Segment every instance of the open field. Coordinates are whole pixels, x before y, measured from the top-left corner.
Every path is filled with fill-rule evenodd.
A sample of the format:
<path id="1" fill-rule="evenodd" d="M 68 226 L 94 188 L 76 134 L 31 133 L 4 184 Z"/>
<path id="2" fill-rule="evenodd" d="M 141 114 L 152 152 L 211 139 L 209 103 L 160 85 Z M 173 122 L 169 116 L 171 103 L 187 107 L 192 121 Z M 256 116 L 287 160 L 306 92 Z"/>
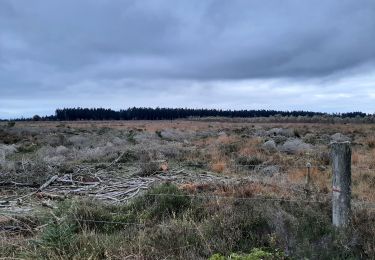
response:
<path id="1" fill-rule="evenodd" d="M 225 259 L 232 254 L 232 259 L 344 259 L 372 259 L 375 253 L 375 124 L 287 123 L 259 123 L 236 120 L 202 121 L 177 120 L 173 121 L 86 121 L 64 122 L 18 122 L 13 126 L 0 121 L 0 257 L 23 259 L 35 258 L 58 259 L 213 259 Z M 347 141 L 352 142 L 352 196 L 353 216 L 351 225 L 344 234 L 333 229 L 331 225 L 331 171 L 329 147 L 330 141 Z M 311 181 L 306 185 L 307 162 L 311 164 Z"/>

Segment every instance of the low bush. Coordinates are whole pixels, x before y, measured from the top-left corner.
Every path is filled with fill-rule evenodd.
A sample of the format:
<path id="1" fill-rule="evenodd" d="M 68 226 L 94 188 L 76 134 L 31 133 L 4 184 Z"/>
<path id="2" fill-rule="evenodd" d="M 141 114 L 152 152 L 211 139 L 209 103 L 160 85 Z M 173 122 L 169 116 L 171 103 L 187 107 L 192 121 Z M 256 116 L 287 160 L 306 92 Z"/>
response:
<path id="1" fill-rule="evenodd" d="M 38 148 L 38 145 L 37 145 L 33 143 L 25 143 L 18 147 L 18 152 L 23 153 L 31 153 L 35 152 Z"/>
<path id="2" fill-rule="evenodd" d="M 160 130 L 156 130 L 155 133 L 161 140 L 163 137 L 162 132 Z"/>
<path id="3" fill-rule="evenodd" d="M 135 151 L 131 150 L 126 150 L 122 155 L 120 159 L 119 158 L 118 163 L 127 163 L 136 161 L 138 158 L 138 156 Z"/>
<path id="4" fill-rule="evenodd" d="M 231 155 L 239 150 L 239 143 L 229 143 L 227 144 L 221 144 L 219 148 L 220 148 L 220 152 L 224 155 L 226 156 L 230 156 Z"/>
<path id="5" fill-rule="evenodd" d="M 301 138 L 301 135 L 298 129 L 293 129 L 294 137 L 299 138 Z"/>
<path id="6" fill-rule="evenodd" d="M 11 129 L 0 129 L 0 142 L 1 142 L 8 145 L 12 144 L 16 144 L 18 142 L 22 140 L 22 139 L 23 138 L 16 134 L 11 132 Z"/>
<path id="7" fill-rule="evenodd" d="M 147 176 L 152 175 L 159 171 L 160 165 L 148 151 L 143 151 L 139 154 L 139 158 L 138 165 L 139 170 L 137 174 L 137 175 L 142 176 Z"/>
<path id="8" fill-rule="evenodd" d="M 134 130 L 130 130 L 126 135 L 126 138 L 128 142 L 132 144 L 136 144 L 136 138 L 135 140 L 136 132 Z"/>
<path id="9" fill-rule="evenodd" d="M 375 147 L 375 138 L 369 138 L 371 139 L 367 140 L 367 144 L 370 149 L 374 149 Z"/>
<path id="10" fill-rule="evenodd" d="M 11 128 L 14 127 L 16 123 L 14 122 L 16 121 L 8 121 L 7 126 L 7 127 Z"/>
<path id="11" fill-rule="evenodd" d="M 245 167 L 249 169 L 253 169 L 258 165 L 262 164 L 263 162 L 263 160 L 255 156 L 248 156 L 250 157 L 245 156 L 241 156 L 237 158 L 236 163 Z"/>
<path id="12" fill-rule="evenodd" d="M 367 257 L 372 255 L 373 230 L 369 227 L 371 219 L 366 214 L 354 218 L 353 228 L 345 236 L 335 231 L 330 224 L 330 206 L 326 204 L 248 200 L 237 200 L 229 198 L 218 198 L 214 199 L 193 197 L 180 190 L 176 186 L 167 183 L 154 188 L 124 205 L 108 205 L 92 201 L 71 201 L 61 203 L 46 227 L 30 249 L 27 258 L 78 259 L 84 258 L 99 259 L 107 258 L 122 259 L 131 255 L 143 259 L 286 259 L 290 257 L 297 259 L 358 259 Z M 358 237 L 358 230 L 364 234 Z"/>
<path id="13" fill-rule="evenodd" d="M 139 212 L 143 212 L 138 216 L 145 221 L 150 220 L 156 221 L 157 220 L 161 221 L 166 218 L 169 218 L 173 216 L 177 216 L 182 213 L 191 206 L 191 202 L 189 197 L 181 191 L 174 185 L 167 183 L 152 189 L 144 195 L 135 199 L 128 207 L 134 213 Z"/>
<path id="14" fill-rule="evenodd" d="M 57 255 L 61 254 L 64 255 L 70 252 L 71 245 L 75 243 L 76 238 L 77 226 L 72 223 L 67 222 L 69 221 L 65 221 L 61 223 L 50 223 L 43 233 L 40 239 L 39 243 L 43 252 L 45 248 L 46 249 Z"/>

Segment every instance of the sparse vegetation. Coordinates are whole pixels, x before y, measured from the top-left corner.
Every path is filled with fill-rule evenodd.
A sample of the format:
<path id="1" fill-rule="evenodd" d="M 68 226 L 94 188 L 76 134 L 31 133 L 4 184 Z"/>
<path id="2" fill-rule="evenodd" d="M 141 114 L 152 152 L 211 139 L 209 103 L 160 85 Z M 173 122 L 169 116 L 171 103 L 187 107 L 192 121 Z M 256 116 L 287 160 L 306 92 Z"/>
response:
<path id="1" fill-rule="evenodd" d="M 261 124 L 242 122 L 236 123 L 221 121 L 191 121 L 187 121 L 78 122 L 18 122 L 11 128 L 5 122 L 0 125 L 0 222 L 0 256 L 13 258 L 50 259 L 122 259 L 126 257 L 144 259 L 359 259 L 371 258 L 375 252 L 374 210 L 360 206 L 375 203 L 373 126 L 369 124 L 318 124 Z M 331 225 L 330 191 L 331 187 L 329 144 L 331 140 L 350 138 L 353 143 L 353 220 L 346 234 L 336 232 Z M 104 200 L 93 192 L 89 197 L 76 186 L 75 193 L 64 194 L 60 187 L 83 183 L 82 188 L 87 189 L 94 185 L 104 185 L 112 180 L 125 177 L 129 179 L 129 185 L 139 179 L 152 180 L 153 189 L 141 188 L 128 200 Z M 36 190 L 54 175 L 58 175 L 65 182 L 52 184 L 44 193 Z M 307 161 L 312 164 L 311 174 L 312 186 L 308 194 L 304 190 Z M 133 188 L 126 188 L 127 183 L 122 183 L 125 192 Z"/>
<path id="2" fill-rule="evenodd" d="M 360 257 L 363 252 L 358 238 L 357 226 L 352 231 L 353 235 L 345 237 L 331 229 L 327 203 L 321 205 L 259 201 L 255 202 L 250 200 L 239 203 L 229 197 L 216 201 L 206 198 L 194 198 L 170 184 L 164 184 L 150 190 L 127 205 L 114 206 L 88 200 L 74 200 L 62 202 L 48 217 L 40 218 L 37 222 L 46 224 L 42 230 L 34 239 L 33 243 L 25 247 L 19 252 L 10 252 L 9 247 L 2 247 L 1 252 L 7 256 L 16 255 L 31 258 L 47 258 L 51 259 L 70 258 L 85 258 L 90 257 L 94 259 L 111 258 L 121 258 L 132 255 L 148 259 L 161 259 L 167 257 L 183 259 L 287 259 L 288 255 L 297 257 L 337 259 Z M 366 246 L 374 241 L 371 237 L 363 237 Z M 370 225 L 370 222 L 356 223 L 355 225 Z M 366 221 L 363 217 L 355 221 Z"/>

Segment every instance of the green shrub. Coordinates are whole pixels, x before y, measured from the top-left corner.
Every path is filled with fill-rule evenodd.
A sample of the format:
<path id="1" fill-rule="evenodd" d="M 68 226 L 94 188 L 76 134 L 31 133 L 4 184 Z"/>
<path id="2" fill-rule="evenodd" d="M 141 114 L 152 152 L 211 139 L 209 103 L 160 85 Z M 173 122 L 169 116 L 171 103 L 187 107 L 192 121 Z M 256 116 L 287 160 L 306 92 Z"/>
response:
<path id="1" fill-rule="evenodd" d="M 288 202 L 234 200 L 230 198 L 218 198 L 214 200 L 207 198 L 192 198 L 169 182 L 153 188 L 125 205 L 110 205 L 88 200 L 77 200 L 62 202 L 54 212 L 54 216 L 42 233 L 30 258 L 78 259 L 85 258 L 99 259 L 108 258 L 120 259 L 123 255 L 135 254 L 145 259 L 197 259 L 208 258 L 213 260 L 232 259 L 286 259 L 283 250 L 292 257 L 298 259 L 358 259 L 371 256 L 373 241 L 371 229 L 373 218 L 364 214 L 353 219 L 355 229 L 349 229 L 346 235 L 337 232 L 332 228 L 330 214 L 331 209 L 329 203 L 316 204 Z M 359 230 L 363 235 L 358 237 Z M 246 254 L 240 252 L 251 252 Z"/>
<path id="2" fill-rule="evenodd" d="M 146 151 L 143 151 L 139 156 L 139 166 L 138 164 L 139 170 L 137 174 L 140 176 L 147 176 L 152 175 L 158 172 L 160 168 L 160 164 L 156 161 L 154 161 L 154 157 Z"/>
<path id="3" fill-rule="evenodd" d="M 36 243 L 36 250 L 26 253 L 27 259 L 107 259 L 106 255 L 108 251 L 115 251 L 117 246 L 124 242 L 124 238 L 114 235 L 103 234 L 83 231 L 77 233 L 78 227 L 74 225 L 69 225 L 66 221 L 59 224 L 50 224 L 44 231 L 41 237 L 41 240 Z"/>
<path id="4" fill-rule="evenodd" d="M 97 232 L 112 233 L 120 230 L 125 227 L 127 223 L 139 223 L 150 222 L 150 224 L 165 219 L 178 216 L 191 207 L 191 199 L 187 196 L 174 185 L 166 183 L 153 188 L 145 194 L 136 198 L 128 204 L 119 206 L 108 205 L 91 200 L 86 200 L 66 202 L 61 203 L 58 209 L 55 213 L 56 216 L 63 218 L 65 222 L 72 223 L 79 228 L 78 232 L 85 230 L 93 230 Z"/>
<path id="5" fill-rule="evenodd" d="M 7 127 L 11 128 L 14 127 L 16 123 L 14 122 L 16 121 L 8 121 L 7 126 Z"/>
<path id="6" fill-rule="evenodd" d="M 194 222 L 183 219 L 173 219 L 168 222 L 163 222 L 164 224 L 154 226 L 143 230 L 140 235 L 140 242 L 142 245 L 144 257 L 147 259 L 196 259 L 197 256 L 207 255 L 209 254 L 207 246 Z"/>
<path id="7" fill-rule="evenodd" d="M 369 148 L 371 149 L 375 148 L 375 139 L 373 138 L 367 141 L 367 143 Z"/>
<path id="8" fill-rule="evenodd" d="M 113 217 L 111 213 L 111 207 L 103 204 L 98 203 L 94 201 L 89 201 L 85 200 L 87 201 L 82 201 L 78 204 L 73 207 L 71 212 L 69 213 L 69 217 L 79 225 L 81 229 L 86 230 L 94 230 L 98 232 L 114 232 L 117 227 L 111 223 L 113 221 Z"/>
<path id="9" fill-rule="evenodd" d="M 74 242 L 75 234 L 76 236 L 77 226 L 71 223 L 65 222 L 61 222 L 63 223 L 50 223 L 44 231 L 41 237 L 41 244 L 45 247 L 47 247 L 53 250 L 56 250 L 56 252 L 61 251 L 67 250 L 72 242 Z"/>
<path id="10" fill-rule="evenodd" d="M 255 247 L 268 247 L 271 245 L 270 240 L 270 236 L 272 233 L 272 229 L 265 213 L 268 211 L 269 205 L 251 201 L 243 201 L 240 203 L 230 202 L 226 201 L 226 205 L 221 208 L 212 216 L 207 219 L 204 224 L 204 231 L 208 242 L 211 246 L 211 249 L 215 252 L 221 253 L 226 255 L 235 252 L 241 251 L 245 252 L 250 250 Z"/>
<path id="11" fill-rule="evenodd" d="M 301 135 L 298 129 L 293 129 L 293 133 L 296 138 L 301 138 Z"/>
<path id="12" fill-rule="evenodd" d="M 208 259 L 211 260 L 226 260 L 226 257 L 222 256 L 224 255 L 219 254 L 215 254 L 213 255 Z"/>
<path id="13" fill-rule="evenodd" d="M 155 133 L 161 140 L 163 138 L 162 134 L 160 130 L 156 130 Z"/>
<path id="14" fill-rule="evenodd" d="M 263 162 L 263 160 L 255 156 L 251 156 L 249 157 L 245 156 L 241 156 L 237 158 L 236 163 L 245 167 L 249 169 L 253 169 L 258 165 L 262 164 Z"/>
<path id="15" fill-rule="evenodd" d="M 24 144 L 19 147 L 18 150 L 19 153 L 31 153 L 35 152 L 38 148 L 38 146 L 36 144 L 32 143 L 27 143 L 29 144 Z"/>
<path id="16" fill-rule="evenodd" d="M 191 204 L 190 198 L 184 193 L 180 190 L 174 185 L 167 183 L 156 187 L 147 192 L 144 196 L 139 197 L 134 200 L 134 202 L 129 205 L 129 208 L 136 212 L 141 212 L 142 219 L 149 220 L 160 220 L 164 218 L 179 214 L 188 209 Z"/>
<path id="17" fill-rule="evenodd" d="M 107 133 L 111 130 L 109 127 L 102 127 L 97 131 L 98 135 L 103 135 Z"/>
<path id="18" fill-rule="evenodd" d="M 125 151 L 124 153 L 118 161 L 118 163 L 126 163 L 136 161 L 138 159 L 138 155 L 133 151 L 129 150 Z"/>
<path id="19" fill-rule="evenodd" d="M 231 143 L 227 144 L 221 144 L 219 148 L 222 154 L 228 156 L 229 156 L 234 153 L 238 151 L 239 149 L 239 143 Z"/>
<path id="20" fill-rule="evenodd" d="M 126 135 L 126 138 L 128 142 L 132 144 L 136 144 L 136 142 L 135 138 L 136 134 L 134 130 L 130 130 Z"/>

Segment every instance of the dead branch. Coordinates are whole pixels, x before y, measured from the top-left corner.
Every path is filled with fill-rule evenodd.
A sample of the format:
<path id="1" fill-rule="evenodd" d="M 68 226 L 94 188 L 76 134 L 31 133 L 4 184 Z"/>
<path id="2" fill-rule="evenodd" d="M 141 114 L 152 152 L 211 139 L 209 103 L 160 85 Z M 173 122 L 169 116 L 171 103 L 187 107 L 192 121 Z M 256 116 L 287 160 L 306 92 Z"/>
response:
<path id="1" fill-rule="evenodd" d="M 53 200 L 57 200 L 61 201 L 66 199 L 66 197 L 65 196 L 49 193 L 43 192 L 40 192 L 36 193 L 36 195 L 38 198 L 41 198 Z"/>
<path id="2" fill-rule="evenodd" d="M 41 191 L 46 188 L 50 185 L 56 180 L 59 178 L 57 177 L 59 176 L 55 175 L 53 176 L 38 189 L 38 191 Z"/>

